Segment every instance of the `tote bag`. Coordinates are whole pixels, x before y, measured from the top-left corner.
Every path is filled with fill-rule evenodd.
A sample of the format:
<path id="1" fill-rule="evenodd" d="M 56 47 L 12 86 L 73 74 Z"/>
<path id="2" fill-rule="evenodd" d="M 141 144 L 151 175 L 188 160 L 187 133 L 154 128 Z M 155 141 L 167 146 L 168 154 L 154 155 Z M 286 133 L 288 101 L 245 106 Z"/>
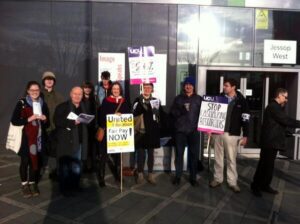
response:
<path id="1" fill-rule="evenodd" d="M 16 153 L 18 153 L 20 149 L 22 140 L 22 130 L 24 126 L 16 126 L 11 123 L 10 124 L 7 137 L 6 145 L 6 149 L 14 151 Z"/>

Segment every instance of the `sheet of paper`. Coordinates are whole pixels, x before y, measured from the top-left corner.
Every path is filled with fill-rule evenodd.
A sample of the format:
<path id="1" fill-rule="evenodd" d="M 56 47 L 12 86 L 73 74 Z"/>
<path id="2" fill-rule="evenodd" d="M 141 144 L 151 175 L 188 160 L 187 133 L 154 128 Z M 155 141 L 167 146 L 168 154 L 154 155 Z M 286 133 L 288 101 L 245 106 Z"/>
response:
<path id="1" fill-rule="evenodd" d="M 80 114 L 79 115 L 76 120 L 80 122 L 81 123 L 88 124 L 93 120 L 95 116 L 93 115 L 91 115 L 82 113 Z"/>
<path id="2" fill-rule="evenodd" d="M 70 112 L 68 116 L 67 115 L 67 119 L 72 120 L 76 120 L 78 118 L 78 114 L 77 116 L 74 112 Z"/>
<path id="3" fill-rule="evenodd" d="M 33 102 L 33 113 L 34 115 L 38 115 L 41 116 L 42 115 L 41 104 L 38 102 Z"/>

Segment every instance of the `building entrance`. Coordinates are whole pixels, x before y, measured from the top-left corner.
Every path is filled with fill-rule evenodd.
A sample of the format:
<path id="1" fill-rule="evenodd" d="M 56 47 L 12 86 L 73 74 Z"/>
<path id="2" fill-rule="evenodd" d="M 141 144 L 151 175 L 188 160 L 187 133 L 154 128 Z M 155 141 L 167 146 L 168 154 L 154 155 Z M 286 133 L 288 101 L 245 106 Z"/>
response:
<path id="1" fill-rule="evenodd" d="M 299 98 L 298 93 L 298 72 L 264 71 L 238 70 L 213 69 L 209 68 L 203 72 L 203 70 L 198 71 L 198 90 L 205 85 L 205 93 L 202 89 L 202 94 L 213 95 L 217 95 L 223 91 L 223 83 L 225 79 L 230 78 L 237 80 L 239 84 L 238 89 L 245 97 L 248 103 L 251 117 L 250 122 L 248 144 L 240 149 L 240 153 L 259 153 L 261 128 L 263 117 L 263 111 L 273 97 L 276 89 L 280 87 L 288 90 L 289 94 L 289 101 L 286 107 L 287 113 L 292 117 L 297 118 L 297 110 Z M 291 138 L 288 142 L 288 150 L 284 154 L 290 157 L 293 157 L 294 147 L 294 138 Z"/>

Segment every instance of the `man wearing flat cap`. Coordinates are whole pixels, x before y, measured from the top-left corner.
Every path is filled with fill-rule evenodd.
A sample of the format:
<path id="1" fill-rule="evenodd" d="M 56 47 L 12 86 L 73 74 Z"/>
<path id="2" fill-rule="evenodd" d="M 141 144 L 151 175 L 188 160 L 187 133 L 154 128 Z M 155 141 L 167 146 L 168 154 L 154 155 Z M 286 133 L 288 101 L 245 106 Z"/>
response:
<path id="1" fill-rule="evenodd" d="M 173 181 L 173 185 L 180 185 L 183 168 L 183 158 L 186 145 L 188 149 L 189 158 L 188 156 L 189 162 L 188 160 L 190 175 L 190 182 L 193 187 L 199 185 L 196 179 L 200 147 L 200 135 L 197 129 L 198 121 L 202 99 L 202 97 L 196 94 L 195 89 L 195 79 L 190 76 L 185 78 L 183 85 L 183 93 L 177 96 L 174 101 L 170 113 L 174 120 L 175 124 L 175 161 L 176 175 Z"/>
<path id="2" fill-rule="evenodd" d="M 48 148 L 51 140 L 51 133 L 55 128 L 54 121 L 53 123 L 53 118 L 56 106 L 64 101 L 64 99 L 62 95 L 54 90 L 54 87 L 56 83 L 56 77 L 54 73 L 50 71 L 45 71 L 42 76 L 42 86 L 43 84 L 42 92 L 42 96 L 44 100 L 47 104 L 49 109 L 49 116 L 50 124 L 48 129 L 47 130 L 48 141 L 47 144 Z M 48 157 L 49 174 L 49 178 L 51 179 L 55 179 L 56 177 L 56 161 L 57 160 L 52 157 Z M 50 148 L 48 151 L 48 156 L 50 154 L 52 153 L 50 151 L 49 153 Z"/>

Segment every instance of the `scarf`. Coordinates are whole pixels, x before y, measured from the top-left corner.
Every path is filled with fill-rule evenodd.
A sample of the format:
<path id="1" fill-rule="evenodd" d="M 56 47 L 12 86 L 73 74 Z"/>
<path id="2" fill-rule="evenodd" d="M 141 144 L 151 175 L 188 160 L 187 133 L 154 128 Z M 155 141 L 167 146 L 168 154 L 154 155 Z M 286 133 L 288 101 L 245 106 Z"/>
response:
<path id="1" fill-rule="evenodd" d="M 33 120 L 35 121 L 28 122 L 24 127 L 25 134 L 27 138 L 27 141 L 29 149 L 29 155 L 32 163 L 33 169 L 33 170 L 37 170 L 38 168 L 38 155 L 37 157 L 38 152 L 41 152 L 42 148 L 42 141 L 41 135 L 42 137 L 42 131 L 41 124 L 40 120 Z M 21 116 L 27 119 L 28 118 L 33 115 L 33 104 L 32 100 L 30 96 L 26 96 L 26 102 L 30 105 L 24 108 L 23 108 Z M 40 103 L 42 108 L 43 102 L 43 101 L 40 97 L 38 101 Z"/>

